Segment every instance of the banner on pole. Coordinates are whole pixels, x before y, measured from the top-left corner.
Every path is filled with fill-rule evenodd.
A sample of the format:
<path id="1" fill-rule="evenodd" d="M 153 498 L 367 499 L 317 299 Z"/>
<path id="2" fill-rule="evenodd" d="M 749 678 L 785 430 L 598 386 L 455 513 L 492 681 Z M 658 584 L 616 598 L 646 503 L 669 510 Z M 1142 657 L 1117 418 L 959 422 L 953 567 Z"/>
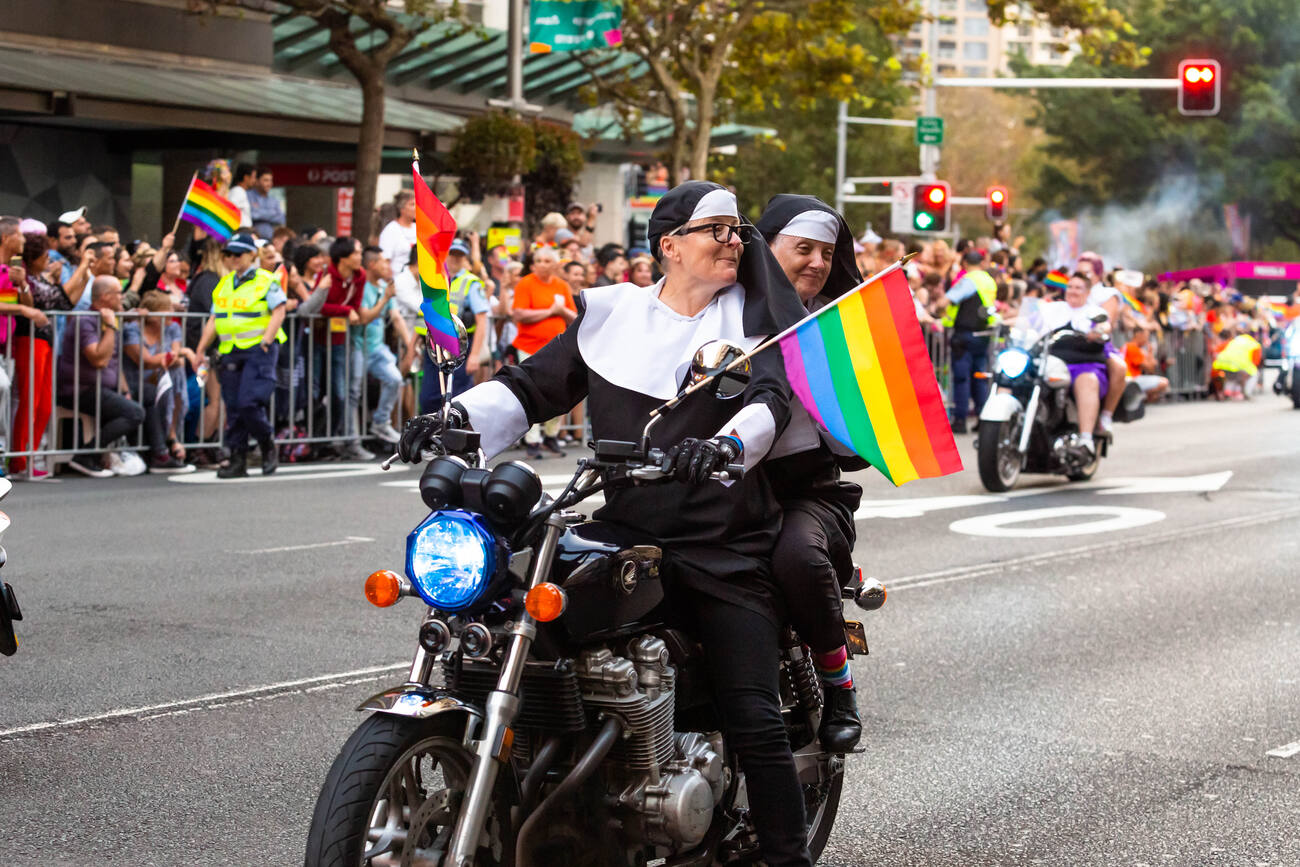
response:
<path id="1" fill-rule="evenodd" d="M 530 5 L 529 49 L 531 53 L 548 53 L 554 51 L 570 51 L 612 47 L 621 44 L 622 0 L 533 0 Z"/>

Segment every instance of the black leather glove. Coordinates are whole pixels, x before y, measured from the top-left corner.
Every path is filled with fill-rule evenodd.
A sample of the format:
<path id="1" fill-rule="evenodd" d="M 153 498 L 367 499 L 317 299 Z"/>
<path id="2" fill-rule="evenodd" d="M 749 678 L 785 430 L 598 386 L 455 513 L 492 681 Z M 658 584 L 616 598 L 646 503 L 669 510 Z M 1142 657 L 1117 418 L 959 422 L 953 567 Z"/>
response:
<path id="1" fill-rule="evenodd" d="M 454 403 L 449 409 L 447 420 L 445 424 L 441 411 L 412 417 L 405 424 L 397 446 L 398 455 L 403 462 L 419 464 L 422 460 L 424 451 L 430 449 L 437 439 L 445 430 L 463 428 L 466 423 L 465 413 Z"/>
<path id="2" fill-rule="evenodd" d="M 676 481 L 697 484 L 708 482 L 712 473 L 721 471 L 740 457 L 742 450 L 738 440 L 730 435 L 704 439 L 687 438 L 667 451 L 662 466 L 665 472 L 673 476 Z"/>

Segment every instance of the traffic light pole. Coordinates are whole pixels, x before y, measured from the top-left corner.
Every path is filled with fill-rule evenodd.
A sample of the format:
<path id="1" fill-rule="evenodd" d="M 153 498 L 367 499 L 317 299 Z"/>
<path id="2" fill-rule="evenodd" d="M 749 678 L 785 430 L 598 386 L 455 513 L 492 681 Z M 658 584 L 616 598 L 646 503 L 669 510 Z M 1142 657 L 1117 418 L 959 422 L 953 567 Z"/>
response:
<path id="1" fill-rule="evenodd" d="M 977 87 L 1007 89 L 1063 89 L 1067 88 L 1177 90 L 1179 86 L 1179 78 L 983 78 L 948 77 L 933 79 L 933 87 Z"/>

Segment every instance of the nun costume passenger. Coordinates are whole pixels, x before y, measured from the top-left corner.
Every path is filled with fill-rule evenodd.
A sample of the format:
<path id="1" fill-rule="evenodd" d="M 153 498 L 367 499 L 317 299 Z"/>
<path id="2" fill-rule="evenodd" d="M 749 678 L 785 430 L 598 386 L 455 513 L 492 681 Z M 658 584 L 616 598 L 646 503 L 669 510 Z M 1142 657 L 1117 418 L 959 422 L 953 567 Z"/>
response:
<path id="1" fill-rule="evenodd" d="M 853 574 L 852 552 L 856 539 L 854 516 L 863 492 L 859 485 L 841 480 L 841 469 L 858 470 L 868 465 L 826 435 L 797 401 L 792 402 L 790 423 L 763 466 L 783 510 L 784 521 L 773 556 L 773 578 L 779 589 L 778 600 L 785 602 L 785 614 L 809 648 L 826 697 L 818 736 L 825 750 L 846 753 L 857 744 L 862 730 L 846 648 L 841 591 Z M 775 195 L 756 224 L 808 310 L 817 310 L 857 287 L 863 281 L 855 261 L 852 232 L 839 214 L 815 196 Z"/>
<path id="2" fill-rule="evenodd" d="M 770 582 L 770 556 L 780 528 L 781 510 L 764 473 L 749 472 L 731 485 L 708 480 L 708 474 L 738 460 L 751 471 L 766 455 L 788 422 L 790 393 L 780 352 L 755 355 L 746 392 L 723 401 L 702 390 L 688 397 L 651 429 L 651 445 L 666 450 L 676 482 L 606 492 L 608 503 L 593 514 L 610 532 L 640 541 L 647 534 L 663 547 L 665 583 L 673 608 L 704 646 L 711 682 L 729 746 L 735 749 L 746 776 L 750 805 L 763 859 L 770 865 L 809 865 L 802 793 L 780 711 L 777 658 L 780 621 Z M 565 331 L 520 365 L 504 367 L 493 379 L 462 394 L 453 408 L 461 423 L 480 432 L 483 449 L 490 457 L 506 449 L 534 423 L 567 412 L 585 397 L 594 438 L 638 441 L 651 411 L 678 394 L 697 348 L 713 339 L 727 339 L 747 350 L 800 319 L 804 309 L 763 239 L 740 219 L 734 195 L 719 185 L 692 180 L 669 191 L 656 206 L 649 223 L 649 245 L 666 276 L 646 288 L 629 283 L 586 289 L 584 310 Z M 437 417 L 423 416 L 409 421 L 398 448 L 404 460 L 414 460 L 441 425 Z"/>

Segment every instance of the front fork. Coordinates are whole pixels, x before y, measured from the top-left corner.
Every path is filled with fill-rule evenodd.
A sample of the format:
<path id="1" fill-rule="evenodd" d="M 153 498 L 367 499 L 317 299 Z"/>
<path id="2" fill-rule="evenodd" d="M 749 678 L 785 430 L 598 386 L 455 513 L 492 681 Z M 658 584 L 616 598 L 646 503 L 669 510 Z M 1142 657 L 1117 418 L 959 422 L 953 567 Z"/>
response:
<path id="1" fill-rule="evenodd" d="M 496 688 L 488 695 L 485 705 L 485 717 L 479 731 L 479 738 L 471 743 L 475 758 L 445 863 L 449 867 L 468 867 L 473 864 L 492 802 L 492 795 L 501 765 L 508 760 L 513 740 L 512 726 L 519 710 L 519 690 L 531 644 L 536 634 L 536 621 L 525 611 L 521 611 L 517 620 L 507 628 L 511 635 Z M 563 516 L 555 512 L 547 519 L 545 532 L 536 552 L 527 589 L 531 589 L 544 581 L 549 574 L 560 536 L 566 526 Z"/>
<path id="2" fill-rule="evenodd" d="M 1042 388 L 1041 384 L 1035 384 L 1026 406 L 1024 419 L 1018 449 L 1023 461 L 1028 449 L 1032 429 L 1036 416 Z"/>

